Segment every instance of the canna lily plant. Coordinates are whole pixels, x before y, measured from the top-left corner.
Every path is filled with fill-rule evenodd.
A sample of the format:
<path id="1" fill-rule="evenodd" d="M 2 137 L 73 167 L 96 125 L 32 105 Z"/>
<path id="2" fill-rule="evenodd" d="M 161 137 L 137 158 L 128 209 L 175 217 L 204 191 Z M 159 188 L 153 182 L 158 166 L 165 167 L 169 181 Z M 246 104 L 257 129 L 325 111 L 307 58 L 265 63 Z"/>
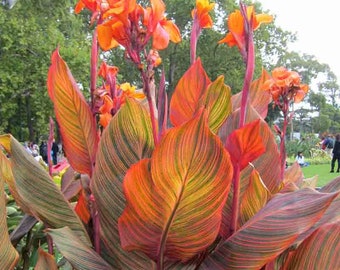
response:
<path id="1" fill-rule="evenodd" d="M 7 235 L 6 206 L 3 191 L 0 202 L 0 230 L 2 234 L 0 249 L 0 264 L 3 269 L 14 269 L 20 259 L 13 240 L 28 232 L 34 223 L 29 217 L 43 225 L 49 248 L 39 250 L 35 269 L 58 269 L 60 262 L 55 254 L 59 254 L 75 269 L 312 269 L 339 269 L 340 199 L 340 177 L 318 190 L 303 175 L 297 163 L 285 170 L 284 127 L 275 129 L 282 140 L 278 148 L 272 128 L 264 121 L 269 103 L 273 101 L 284 113 L 286 124 L 290 120 L 289 103 L 301 101 L 309 89 L 300 82 L 299 74 L 281 67 L 270 73 L 264 70 L 259 78 L 253 79 L 255 57 L 254 52 L 253 32 L 263 23 L 271 23 L 272 17 L 265 14 L 256 14 L 253 7 L 240 2 L 240 9 L 230 14 L 228 21 L 229 33 L 219 42 L 238 47 L 246 67 L 243 90 L 232 96 L 230 87 L 225 84 L 223 74 L 212 82 L 205 71 L 200 58 L 196 56 L 196 45 L 202 29 L 212 27 L 212 20 L 209 14 L 214 5 L 207 0 L 198 0 L 192 13 L 193 27 L 191 38 L 191 65 L 179 81 L 169 103 L 166 94 L 164 73 L 156 86 L 154 69 L 162 63 L 157 51 L 167 48 L 169 42 L 181 42 L 178 27 L 165 17 L 165 6 L 162 0 L 150 0 L 151 6 L 146 8 L 134 1 L 80 0 L 74 11 L 79 12 L 85 8 L 92 12 L 91 23 L 96 25 L 93 35 L 91 65 L 91 102 L 85 99 L 58 49 L 53 52 L 47 80 L 48 93 L 52 101 L 69 167 L 63 175 L 61 188 L 53 182 L 51 170 L 47 171 L 30 156 L 16 139 L 9 134 L 0 135 L 0 143 L 4 149 L 0 154 L 0 189 L 7 185 L 16 202 L 26 215 L 14 233 Z M 142 90 L 128 83 L 119 83 L 117 76 L 119 68 L 102 63 L 98 65 L 99 52 L 113 49 L 118 46 L 125 49 L 126 61 L 131 61 L 140 72 Z"/>

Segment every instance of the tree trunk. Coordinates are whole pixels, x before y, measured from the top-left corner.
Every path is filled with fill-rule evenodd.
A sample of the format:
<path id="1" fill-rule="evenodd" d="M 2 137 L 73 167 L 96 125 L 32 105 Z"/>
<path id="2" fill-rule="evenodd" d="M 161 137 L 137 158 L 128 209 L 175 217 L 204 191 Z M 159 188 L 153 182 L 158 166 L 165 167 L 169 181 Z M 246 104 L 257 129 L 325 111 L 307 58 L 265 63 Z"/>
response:
<path id="1" fill-rule="evenodd" d="M 27 121 L 27 125 L 29 136 L 29 141 L 31 141 L 31 142 L 35 140 L 34 133 L 33 121 L 31 107 L 31 100 L 29 92 L 25 97 Z"/>

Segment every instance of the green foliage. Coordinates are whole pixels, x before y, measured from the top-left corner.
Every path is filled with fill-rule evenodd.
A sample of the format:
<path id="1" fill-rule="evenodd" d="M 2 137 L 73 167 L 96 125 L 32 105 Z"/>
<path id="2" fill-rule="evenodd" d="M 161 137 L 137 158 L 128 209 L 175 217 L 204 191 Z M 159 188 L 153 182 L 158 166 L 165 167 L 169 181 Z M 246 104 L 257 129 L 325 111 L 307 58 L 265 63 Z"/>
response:
<path id="1" fill-rule="evenodd" d="M 41 135 L 48 134 L 49 117 L 53 115 L 52 105 L 47 95 L 45 78 L 50 62 L 50 52 L 60 45 L 65 56 L 74 68 L 76 79 L 88 89 L 89 79 L 86 74 L 89 68 L 89 53 L 88 49 L 89 43 L 87 39 L 82 17 L 76 16 L 67 10 L 65 6 L 74 5 L 69 1 L 19 1 L 10 11 L 0 4 L 0 60 L 2 64 L 0 71 L 0 127 L 7 132 L 11 133 L 22 141 L 27 140 L 38 141 Z"/>

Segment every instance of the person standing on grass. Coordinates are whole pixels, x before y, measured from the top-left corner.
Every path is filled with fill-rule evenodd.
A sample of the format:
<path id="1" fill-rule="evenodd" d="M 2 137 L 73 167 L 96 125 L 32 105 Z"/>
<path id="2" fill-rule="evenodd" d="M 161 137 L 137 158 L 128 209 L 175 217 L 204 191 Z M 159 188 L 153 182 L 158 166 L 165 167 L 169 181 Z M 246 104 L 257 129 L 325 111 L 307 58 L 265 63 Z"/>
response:
<path id="1" fill-rule="evenodd" d="M 332 151 L 333 157 L 332 155 L 331 166 L 331 171 L 329 172 L 333 173 L 334 172 L 335 162 L 337 159 L 337 165 L 338 165 L 337 169 L 337 173 L 339 173 L 340 171 L 340 134 L 338 133 L 335 137 L 335 141 L 334 146 Z"/>

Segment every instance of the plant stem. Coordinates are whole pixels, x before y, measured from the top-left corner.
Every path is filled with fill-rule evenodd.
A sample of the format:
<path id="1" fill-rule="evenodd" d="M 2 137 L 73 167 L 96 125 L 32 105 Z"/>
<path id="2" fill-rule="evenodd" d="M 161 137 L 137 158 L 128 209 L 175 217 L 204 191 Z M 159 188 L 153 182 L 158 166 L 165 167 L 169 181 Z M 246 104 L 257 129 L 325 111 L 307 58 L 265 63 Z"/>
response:
<path id="1" fill-rule="evenodd" d="M 149 75 L 150 72 L 146 72 L 142 70 L 141 69 L 141 74 L 143 81 L 144 91 L 146 95 L 149 107 L 150 114 L 152 127 L 153 139 L 154 139 L 154 143 L 156 146 L 158 142 L 157 127 L 157 120 L 155 116 L 155 112 L 154 101 L 153 101 L 150 89 L 150 79 L 151 79 Z"/>
<path id="2" fill-rule="evenodd" d="M 282 111 L 283 113 L 284 118 L 282 131 L 280 135 L 280 151 L 281 173 L 280 178 L 282 179 L 284 178 L 284 174 L 286 162 L 286 154 L 285 139 L 288 123 L 289 122 L 288 115 L 288 100 L 284 100 L 284 103 Z"/>
<path id="3" fill-rule="evenodd" d="M 97 33 L 97 28 L 96 28 L 93 33 L 92 42 L 91 57 L 90 76 L 90 91 L 91 105 L 91 109 L 93 113 L 94 111 L 94 91 L 96 90 L 97 78 L 97 66 L 98 52 Z"/>
<path id="4" fill-rule="evenodd" d="M 196 58 L 196 54 L 197 44 L 198 38 L 200 34 L 200 27 L 195 14 L 195 17 L 193 21 L 193 25 L 190 38 L 190 63 L 191 65 L 195 62 Z"/>

